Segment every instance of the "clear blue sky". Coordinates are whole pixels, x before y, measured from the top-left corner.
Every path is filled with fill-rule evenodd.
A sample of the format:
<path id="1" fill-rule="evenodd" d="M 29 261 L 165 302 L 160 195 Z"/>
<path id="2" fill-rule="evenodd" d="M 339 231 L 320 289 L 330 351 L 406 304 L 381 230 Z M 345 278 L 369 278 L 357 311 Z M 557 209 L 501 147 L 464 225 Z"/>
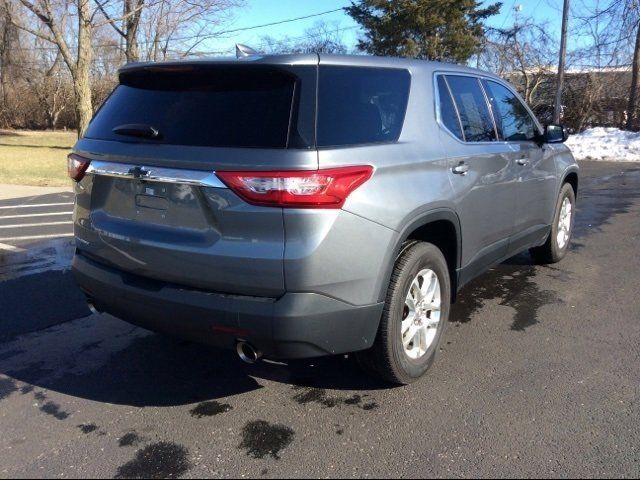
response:
<path id="1" fill-rule="evenodd" d="M 349 0 L 247 0 L 245 7 L 237 11 L 235 19 L 228 27 L 229 29 L 242 28 L 314 14 L 351 5 Z M 317 17 L 233 34 L 224 39 L 219 39 L 207 45 L 207 49 L 216 50 L 232 50 L 235 43 L 259 46 L 264 35 L 279 38 L 286 36 L 296 38 L 304 35 L 305 30 L 311 27 L 319 20 L 337 24 L 342 31 L 343 39 L 350 47 L 355 45 L 358 34 L 357 26 L 346 13 L 341 11 Z M 521 6 L 520 15 L 527 17 L 531 16 L 541 22 L 548 22 L 552 33 L 559 34 L 561 19 L 562 0 L 504 0 L 501 13 L 490 20 L 489 25 L 497 27 L 507 27 L 513 25 L 517 15 L 516 7 Z M 583 3 L 592 4 L 597 0 L 574 0 L 574 8 L 579 8 Z"/>

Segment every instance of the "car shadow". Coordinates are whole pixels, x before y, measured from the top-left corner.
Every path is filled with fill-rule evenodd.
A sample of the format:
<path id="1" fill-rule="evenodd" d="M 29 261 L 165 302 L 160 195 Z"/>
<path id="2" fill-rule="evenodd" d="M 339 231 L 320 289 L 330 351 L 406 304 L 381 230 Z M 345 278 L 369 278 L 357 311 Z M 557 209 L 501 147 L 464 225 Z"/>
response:
<path id="1" fill-rule="evenodd" d="M 62 359 L 53 364 L 33 359 L 16 368 L 3 366 L 13 357 L 28 358 L 28 353 L 18 348 L 0 355 L 0 374 L 6 375 L 12 383 L 12 391 L 23 390 L 27 393 L 42 390 L 54 391 L 70 396 L 105 403 L 143 407 L 177 406 L 245 394 L 263 388 L 265 382 L 274 382 L 302 388 L 342 390 L 373 390 L 390 388 L 390 386 L 364 374 L 353 359 L 342 356 L 286 363 L 263 361 L 253 365 L 245 365 L 235 353 L 154 334 L 132 327 L 132 331 L 144 332 L 142 336 L 136 338 L 124 348 L 110 355 L 106 352 L 106 361 L 89 371 L 78 374 L 74 373 L 75 366 L 82 363 L 84 357 L 99 356 L 104 340 L 98 339 L 67 351 Z M 40 338 L 40 347 L 45 350 L 59 350 L 59 337 L 45 333 Z"/>

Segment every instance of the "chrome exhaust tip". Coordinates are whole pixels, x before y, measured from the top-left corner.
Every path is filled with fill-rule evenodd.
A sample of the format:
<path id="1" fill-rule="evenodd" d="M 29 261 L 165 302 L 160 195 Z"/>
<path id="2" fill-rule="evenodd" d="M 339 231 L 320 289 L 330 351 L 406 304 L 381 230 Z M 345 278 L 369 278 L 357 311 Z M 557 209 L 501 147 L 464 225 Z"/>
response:
<path id="1" fill-rule="evenodd" d="M 239 341 L 236 347 L 237 353 L 240 359 L 244 362 L 252 365 L 258 362 L 263 355 L 251 345 L 248 343 L 243 341 Z"/>
<path id="2" fill-rule="evenodd" d="M 101 313 L 94 305 L 93 303 L 89 302 L 87 302 L 87 306 L 91 313 L 95 315 L 97 315 Z"/>

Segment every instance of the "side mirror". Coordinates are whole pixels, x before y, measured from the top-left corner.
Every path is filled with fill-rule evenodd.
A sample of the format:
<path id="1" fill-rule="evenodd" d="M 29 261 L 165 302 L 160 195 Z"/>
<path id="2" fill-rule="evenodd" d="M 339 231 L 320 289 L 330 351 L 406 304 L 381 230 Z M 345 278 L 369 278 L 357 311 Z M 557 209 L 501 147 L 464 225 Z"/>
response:
<path id="1" fill-rule="evenodd" d="M 567 141 L 569 137 L 569 133 L 567 128 L 563 126 L 559 125 L 552 124 L 546 126 L 543 138 L 543 142 L 548 144 L 559 143 L 563 143 Z"/>

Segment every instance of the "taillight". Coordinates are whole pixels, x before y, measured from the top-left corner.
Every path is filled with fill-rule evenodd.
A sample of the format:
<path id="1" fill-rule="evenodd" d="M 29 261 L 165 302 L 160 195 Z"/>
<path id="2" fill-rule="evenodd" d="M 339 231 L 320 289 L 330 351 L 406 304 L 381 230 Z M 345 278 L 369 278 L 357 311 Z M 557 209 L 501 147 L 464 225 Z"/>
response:
<path id="1" fill-rule="evenodd" d="M 366 165 L 308 171 L 275 171 L 253 172 L 216 172 L 217 176 L 230 188 L 237 194 L 249 203 L 256 205 L 291 208 L 341 208 L 349 195 L 371 177 L 373 173 L 373 167 Z"/>
<path id="2" fill-rule="evenodd" d="M 84 177 L 87 170 L 90 164 L 90 159 L 85 158 L 76 154 L 69 154 L 68 157 L 68 174 L 70 178 L 77 182 L 81 181 Z"/>

